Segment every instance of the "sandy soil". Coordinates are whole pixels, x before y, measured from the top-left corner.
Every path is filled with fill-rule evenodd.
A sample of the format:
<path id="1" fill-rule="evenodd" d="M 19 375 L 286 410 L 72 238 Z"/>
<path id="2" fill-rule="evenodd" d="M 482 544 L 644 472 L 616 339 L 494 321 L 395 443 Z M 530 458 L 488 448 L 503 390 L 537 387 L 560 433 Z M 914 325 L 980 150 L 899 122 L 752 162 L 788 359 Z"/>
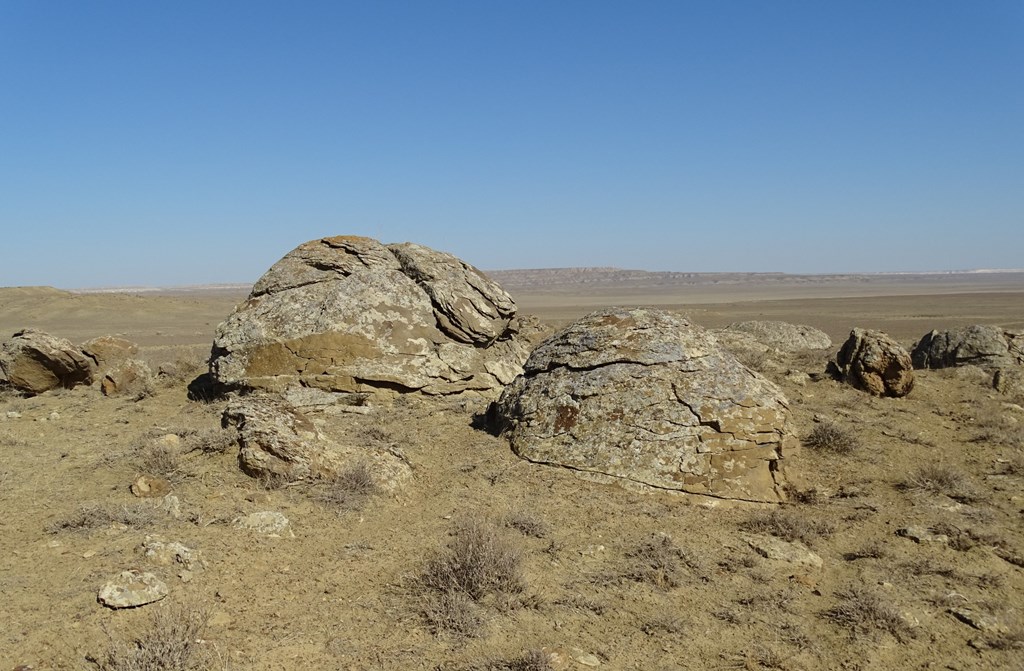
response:
<path id="1" fill-rule="evenodd" d="M 1024 291 L 973 285 L 857 296 L 854 288 L 779 299 L 739 291 L 680 296 L 676 288 L 643 293 L 516 290 L 521 309 L 556 325 L 603 304 L 645 304 L 678 309 L 709 328 L 744 319 L 779 319 L 818 326 L 838 341 L 832 351 L 762 360 L 761 371 L 785 390 L 802 436 L 826 417 L 856 443 L 846 453 L 808 446 L 788 464 L 794 501 L 775 511 L 750 505 L 710 505 L 678 495 L 627 490 L 518 460 L 503 440 L 477 428 L 488 399 L 477 397 L 430 404 L 407 398 L 373 407 L 370 413 L 318 417 L 357 444 L 387 445 L 402 452 L 415 469 L 414 482 L 396 494 L 324 504 L 322 486 L 303 482 L 277 488 L 242 475 L 219 421 L 224 402 L 188 402 L 184 387 L 200 369 L 216 326 L 242 293 L 72 294 L 45 289 L 0 289 L 0 334 L 32 325 L 79 342 L 100 334 L 120 334 L 140 343 L 150 364 L 179 360 L 180 375 L 160 379 L 147 395 L 108 399 L 91 387 L 27 397 L 0 395 L 0 504 L 4 519 L 0 539 L 0 669 L 26 665 L 39 669 L 93 669 L 111 646 L 152 632 L 152 613 L 204 612 L 210 617 L 199 647 L 212 668 L 297 669 L 531 669 L 522 656 L 534 649 L 555 653 L 555 668 L 576 669 L 1024 669 L 1024 398 L 995 393 L 990 374 L 975 368 L 920 372 L 914 393 L 904 399 L 876 399 L 827 379 L 798 385 L 788 371 L 819 372 L 852 326 L 883 328 L 908 345 L 929 330 L 976 322 L 1024 327 Z M 435 603 L 417 579 L 467 519 L 489 519 L 501 540 L 520 553 L 524 590 L 486 598 L 468 612 L 479 620 L 475 637 L 437 634 L 424 614 Z M 97 590 L 107 579 L 131 567 L 151 571 L 167 582 L 171 594 L 157 605 L 110 611 L 97 603 Z M 802 539 L 824 562 L 817 568 L 763 558 L 741 536 L 750 530 Z M 138 551 L 148 534 L 179 542 L 200 552 L 206 568 L 154 565 Z M 127 486 L 141 473 L 169 476 L 178 507 L 133 497 Z M 232 527 L 240 514 L 276 510 L 290 518 L 291 531 L 271 537 Z M 167 433 L 181 436 L 180 449 L 155 454 L 152 441 Z M 918 526 L 946 537 L 918 543 L 896 532 Z"/>

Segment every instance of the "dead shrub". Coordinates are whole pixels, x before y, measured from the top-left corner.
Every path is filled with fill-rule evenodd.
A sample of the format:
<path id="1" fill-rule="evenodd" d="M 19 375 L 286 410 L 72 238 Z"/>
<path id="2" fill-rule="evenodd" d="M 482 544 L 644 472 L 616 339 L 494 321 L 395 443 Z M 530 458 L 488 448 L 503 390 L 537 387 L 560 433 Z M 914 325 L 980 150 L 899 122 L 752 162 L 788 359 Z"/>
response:
<path id="1" fill-rule="evenodd" d="M 441 594 L 456 592 L 464 594 L 474 601 L 479 601 L 489 595 L 501 593 L 519 593 L 525 590 L 526 585 L 521 568 L 521 554 L 518 548 L 498 532 L 495 526 L 480 516 L 471 516 L 456 527 L 453 537 L 445 549 L 428 560 L 419 580 L 422 585 L 432 591 Z"/>
<path id="2" fill-rule="evenodd" d="M 816 424 L 803 441 L 808 447 L 838 454 L 850 454 L 860 447 L 859 439 L 849 430 L 831 421 L 823 421 Z"/>
<path id="3" fill-rule="evenodd" d="M 665 590 L 677 587 L 683 582 L 687 569 L 697 568 L 697 562 L 690 554 L 678 547 L 669 535 L 660 535 L 642 543 L 627 553 L 629 562 L 622 576 L 638 582 L 643 582 Z"/>
<path id="4" fill-rule="evenodd" d="M 554 601 L 554 604 L 582 611 L 588 612 L 601 617 L 607 610 L 606 605 L 600 602 L 580 594 L 565 597 Z"/>
<path id="5" fill-rule="evenodd" d="M 360 462 L 342 471 L 319 487 L 316 496 L 318 501 L 341 512 L 360 509 L 365 505 L 369 498 L 379 492 L 379 488 L 374 479 L 369 465 L 364 462 Z"/>
<path id="6" fill-rule="evenodd" d="M 824 617 L 840 627 L 848 630 L 853 637 L 883 632 L 892 635 L 897 641 L 904 643 L 913 638 L 916 633 L 894 606 L 874 591 L 858 586 L 853 586 L 835 593 L 840 603 L 822 613 Z"/>
<path id="7" fill-rule="evenodd" d="M 151 475 L 162 477 L 172 482 L 179 481 L 184 478 L 184 473 L 181 456 L 181 452 L 178 447 L 158 442 L 152 442 L 137 449 L 136 467 L 142 472 Z"/>
<path id="8" fill-rule="evenodd" d="M 899 489 L 909 492 L 920 492 L 938 495 L 943 495 L 960 502 L 970 502 L 978 499 L 978 495 L 969 478 L 959 471 L 939 464 L 929 464 L 919 468 L 898 485 Z"/>
<path id="9" fill-rule="evenodd" d="M 437 636 L 449 636 L 459 639 L 475 638 L 481 636 L 484 630 L 484 623 L 480 607 L 465 593 L 454 591 L 448 591 L 430 595 L 423 603 L 422 612 L 432 632 Z"/>
<path id="10" fill-rule="evenodd" d="M 771 535 L 790 542 L 799 541 L 809 545 L 819 538 L 827 538 L 833 532 L 833 527 L 829 523 L 814 519 L 806 512 L 797 512 L 778 510 L 774 510 L 767 512 L 759 513 L 740 524 L 741 530 L 754 533 Z"/>
<path id="11" fill-rule="evenodd" d="M 180 606 L 172 606 L 154 610 L 147 627 L 141 634 L 130 640 L 117 639 L 108 632 L 109 648 L 98 658 L 88 658 L 100 671 L 206 671 L 223 665 L 218 658 L 216 651 L 202 640 L 208 624 L 209 616 L 205 609 L 197 609 Z"/>
<path id="12" fill-rule="evenodd" d="M 649 636 L 654 636 L 662 633 L 675 635 L 682 634 L 685 628 L 681 618 L 672 616 L 667 615 L 658 615 L 645 621 L 640 628 L 643 633 Z"/>
<path id="13" fill-rule="evenodd" d="M 157 521 L 156 508 L 143 503 L 114 505 L 110 504 L 87 503 L 82 505 L 74 512 L 62 518 L 57 519 L 46 527 L 46 531 L 51 534 L 65 531 L 78 532 L 119 524 L 134 528 L 142 528 L 153 525 Z"/>

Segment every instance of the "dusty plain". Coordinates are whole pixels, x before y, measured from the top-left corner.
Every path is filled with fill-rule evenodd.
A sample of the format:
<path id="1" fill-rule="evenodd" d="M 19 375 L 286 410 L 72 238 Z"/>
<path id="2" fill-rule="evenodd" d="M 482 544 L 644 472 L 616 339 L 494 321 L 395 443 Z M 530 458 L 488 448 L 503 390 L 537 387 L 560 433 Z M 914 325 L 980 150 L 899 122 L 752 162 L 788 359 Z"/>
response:
<path id="1" fill-rule="evenodd" d="M 853 441 L 839 449 L 806 446 L 788 462 L 792 502 L 775 509 L 620 488 L 521 460 L 479 423 L 489 399 L 478 396 L 429 402 L 407 397 L 372 406 L 370 413 L 320 417 L 355 445 L 385 445 L 401 453 L 414 468 L 415 480 L 395 495 L 326 498 L 320 483 L 262 483 L 240 473 L 230 435 L 219 427 L 224 401 L 189 401 L 185 386 L 201 372 L 216 326 L 247 293 L 246 287 L 127 293 L 72 293 L 46 288 L 0 288 L 0 335 L 31 326 L 77 342 L 114 333 L 137 342 L 151 367 L 173 362 L 177 369 L 137 396 L 107 398 L 89 386 L 28 397 L 0 391 L 0 669 L 129 669 L 108 655 L 112 647 L 152 646 L 152 632 L 173 637 L 173 627 L 153 622 L 153 613 L 204 615 L 196 668 L 273 669 L 759 669 L 1024 669 L 1024 397 L 995 392 L 991 373 L 974 367 L 918 372 L 915 390 L 904 399 L 877 399 L 828 378 L 796 383 L 789 372 L 820 373 L 853 326 L 885 330 L 908 348 L 929 330 L 983 323 L 1024 330 L 1024 273 L 846 276 L 688 275 L 595 270 L 493 272 L 527 312 L 555 328 L 600 306 L 641 305 L 676 310 L 708 329 L 754 318 L 814 325 L 832 336 L 832 350 L 748 361 L 784 390 L 802 436 L 827 419 Z M 522 587 L 466 607 L 463 635 L 438 627 L 421 575 L 467 519 L 493 524 L 502 542 L 519 554 Z M 114 611 L 97 603 L 97 589 L 111 577 L 132 567 L 153 572 L 170 586 L 162 602 Z M 823 560 L 817 567 L 762 557 L 743 540 L 748 531 L 799 540 Z M 179 542 L 199 552 L 204 565 L 155 565 L 138 550 L 148 535 Z M 290 530 L 271 536 L 233 527 L 233 519 L 257 511 L 279 511 L 290 519 Z M 134 497 L 128 487 L 140 473 L 168 477 L 178 503 Z M 180 449 L 154 453 L 153 442 L 167 433 L 180 436 Z M 928 531 L 918 541 L 898 532 L 910 526 Z"/>

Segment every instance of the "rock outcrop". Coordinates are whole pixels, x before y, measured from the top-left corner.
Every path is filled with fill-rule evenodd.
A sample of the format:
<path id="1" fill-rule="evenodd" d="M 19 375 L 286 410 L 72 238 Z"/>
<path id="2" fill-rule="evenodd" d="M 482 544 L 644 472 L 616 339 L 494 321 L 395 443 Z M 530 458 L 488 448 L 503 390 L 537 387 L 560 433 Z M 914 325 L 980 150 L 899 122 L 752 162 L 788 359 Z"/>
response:
<path id="1" fill-rule="evenodd" d="M 788 402 L 775 385 L 742 365 L 705 330 L 665 311 L 610 309 L 591 313 L 542 343 L 530 356 L 523 374 L 510 384 L 492 409 L 492 416 L 509 438 L 516 455 L 531 461 L 556 465 L 653 487 L 725 498 L 774 502 L 785 499 L 781 459 L 799 445 L 791 433 Z"/>
<path id="2" fill-rule="evenodd" d="M 240 448 L 239 461 L 243 471 L 255 477 L 278 477 L 288 480 L 307 478 L 322 478 L 329 479 L 355 467 L 364 466 L 379 488 L 386 491 L 394 490 L 411 478 L 412 473 L 408 464 L 398 455 L 383 449 L 375 449 L 365 446 L 354 447 L 324 434 L 314 421 L 281 399 L 266 396 L 252 395 L 233 400 L 224 411 L 222 423 L 225 427 L 235 427 L 238 431 Z"/>
<path id="3" fill-rule="evenodd" d="M 52 389 L 72 387 L 83 384 L 92 384 L 94 365 L 91 359 L 69 341 L 37 330 L 27 329 L 16 333 L 8 340 L 0 344 L 0 383 L 5 383 L 20 391 L 31 394 L 39 394 Z"/>
<path id="4" fill-rule="evenodd" d="M 229 389 L 258 389 L 279 391 L 300 385 L 338 392 L 418 391 L 428 394 L 450 394 L 470 390 L 497 390 L 518 375 L 531 347 L 526 333 L 535 328 L 516 317 L 516 305 L 507 293 L 478 270 L 451 255 L 410 243 L 386 245 L 366 237 L 340 236 L 306 242 L 278 261 L 254 286 L 250 296 L 218 327 L 211 355 L 210 370 L 217 383 Z"/>
<path id="5" fill-rule="evenodd" d="M 919 369 L 952 367 L 966 365 L 974 365 L 985 368 L 995 368 L 1024 365 L 1024 332 L 1009 331 L 995 326 L 977 324 L 959 329 L 942 331 L 934 330 L 922 337 L 913 350 L 912 359 L 914 367 Z"/>
<path id="6" fill-rule="evenodd" d="M 756 320 L 752 321 L 736 322 L 728 326 L 724 331 L 746 333 L 754 337 L 758 342 L 782 352 L 795 352 L 807 350 L 826 349 L 832 347 L 832 341 L 826 333 L 810 326 L 804 325 L 796 325 L 781 321 L 766 321 Z"/>
<path id="7" fill-rule="evenodd" d="M 838 353 L 834 372 L 838 378 L 857 388 L 878 396 L 901 397 L 910 393 L 914 385 L 914 373 L 911 357 L 902 346 L 883 332 L 858 328 L 854 328 Z"/>

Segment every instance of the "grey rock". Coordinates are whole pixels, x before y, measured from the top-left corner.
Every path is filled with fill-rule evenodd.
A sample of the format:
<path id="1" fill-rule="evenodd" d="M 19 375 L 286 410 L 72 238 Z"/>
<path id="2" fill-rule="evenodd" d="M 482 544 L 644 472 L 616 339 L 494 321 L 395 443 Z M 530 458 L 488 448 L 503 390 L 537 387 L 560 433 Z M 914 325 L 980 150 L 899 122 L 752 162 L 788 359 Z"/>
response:
<path id="1" fill-rule="evenodd" d="M 93 383 L 94 362 L 69 341 L 36 330 L 28 329 L 16 333 L 8 340 L 0 344 L 0 384 L 5 383 L 22 392 L 36 395 L 55 388 L 69 388 L 79 385 Z"/>
<path id="2" fill-rule="evenodd" d="M 859 389 L 878 396 L 901 397 L 910 393 L 914 385 L 914 373 L 910 356 L 902 346 L 883 332 L 858 328 L 854 328 L 839 352 L 835 364 L 837 376 L 844 381 Z"/>
<path id="3" fill-rule="evenodd" d="M 996 633 L 1005 633 L 1009 631 L 1008 627 L 999 621 L 999 619 L 991 615 L 985 615 L 964 607 L 955 607 L 948 609 L 948 612 L 958 620 L 980 631 Z"/>
<path id="4" fill-rule="evenodd" d="M 509 438 L 515 454 L 530 461 L 563 466 L 583 472 L 652 487 L 726 498 L 772 502 L 785 499 L 781 459 L 799 445 L 791 432 L 788 403 L 777 386 L 740 364 L 709 332 L 665 311 L 610 309 L 591 313 L 542 343 L 531 355 L 522 374 L 508 386 L 489 414 Z"/>
<path id="5" fill-rule="evenodd" d="M 98 594 L 98 601 L 103 605 L 114 609 L 135 607 L 145 605 L 162 599 L 168 595 L 168 586 L 153 574 L 136 570 L 129 570 L 121 573 L 101 587 Z"/>
<path id="6" fill-rule="evenodd" d="M 832 342 L 827 334 L 811 326 L 791 324 L 783 321 L 773 321 L 756 320 L 732 323 L 725 329 L 729 331 L 736 331 L 749 334 L 757 340 L 767 346 L 783 352 L 795 352 L 809 350 L 826 349 L 832 347 Z"/>
<path id="7" fill-rule="evenodd" d="M 282 258 L 256 283 L 250 296 L 218 327 L 211 355 L 211 372 L 218 384 L 230 389 L 281 391 L 291 387 L 311 387 L 333 392 L 360 393 L 424 392 L 428 395 L 497 390 L 518 375 L 531 347 L 530 336 L 539 327 L 516 316 L 516 308 L 508 294 L 476 269 L 450 255 L 410 243 L 387 246 L 368 238 L 340 236 L 306 242 Z"/>
<path id="8" fill-rule="evenodd" d="M 280 535 L 286 532 L 290 533 L 290 522 L 286 516 L 279 512 L 273 511 L 262 511 L 235 518 L 232 522 L 233 526 L 238 529 L 248 530 L 267 535 Z"/>
<path id="9" fill-rule="evenodd" d="M 389 451 L 364 445 L 352 446 L 325 434 L 308 416 L 287 404 L 283 399 L 254 395 L 233 400 L 225 409 L 222 424 L 237 427 L 240 442 L 239 461 L 243 471 L 253 476 L 276 476 L 291 480 L 313 477 L 328 479 L 358 465 L 365 465 L 377 485 L 381 490 L 392 491 L 412 478 L 411 468 L 401 457 Z"/>
<path id="10" fill-rule="evenodd" d="M 941 331 L 934 330 L 922 337 L 913 350 L 912 359 L 915 368 L 945 368 L 971 364 L 984 368 L 993 368 L 1024 365 L 1024 332 L 1010 331 L 995 326 L 978 324 L 958 329 Z"/>
<path id="11" fill-rule="evenodd" d="M 766 558 L 794 564 L 820 568 L 823 564 L 823 559 L 800 542 L 788 542 L 776 537 L 751 534 L 742 534 L 742 538 L 754 551 Z"/>

